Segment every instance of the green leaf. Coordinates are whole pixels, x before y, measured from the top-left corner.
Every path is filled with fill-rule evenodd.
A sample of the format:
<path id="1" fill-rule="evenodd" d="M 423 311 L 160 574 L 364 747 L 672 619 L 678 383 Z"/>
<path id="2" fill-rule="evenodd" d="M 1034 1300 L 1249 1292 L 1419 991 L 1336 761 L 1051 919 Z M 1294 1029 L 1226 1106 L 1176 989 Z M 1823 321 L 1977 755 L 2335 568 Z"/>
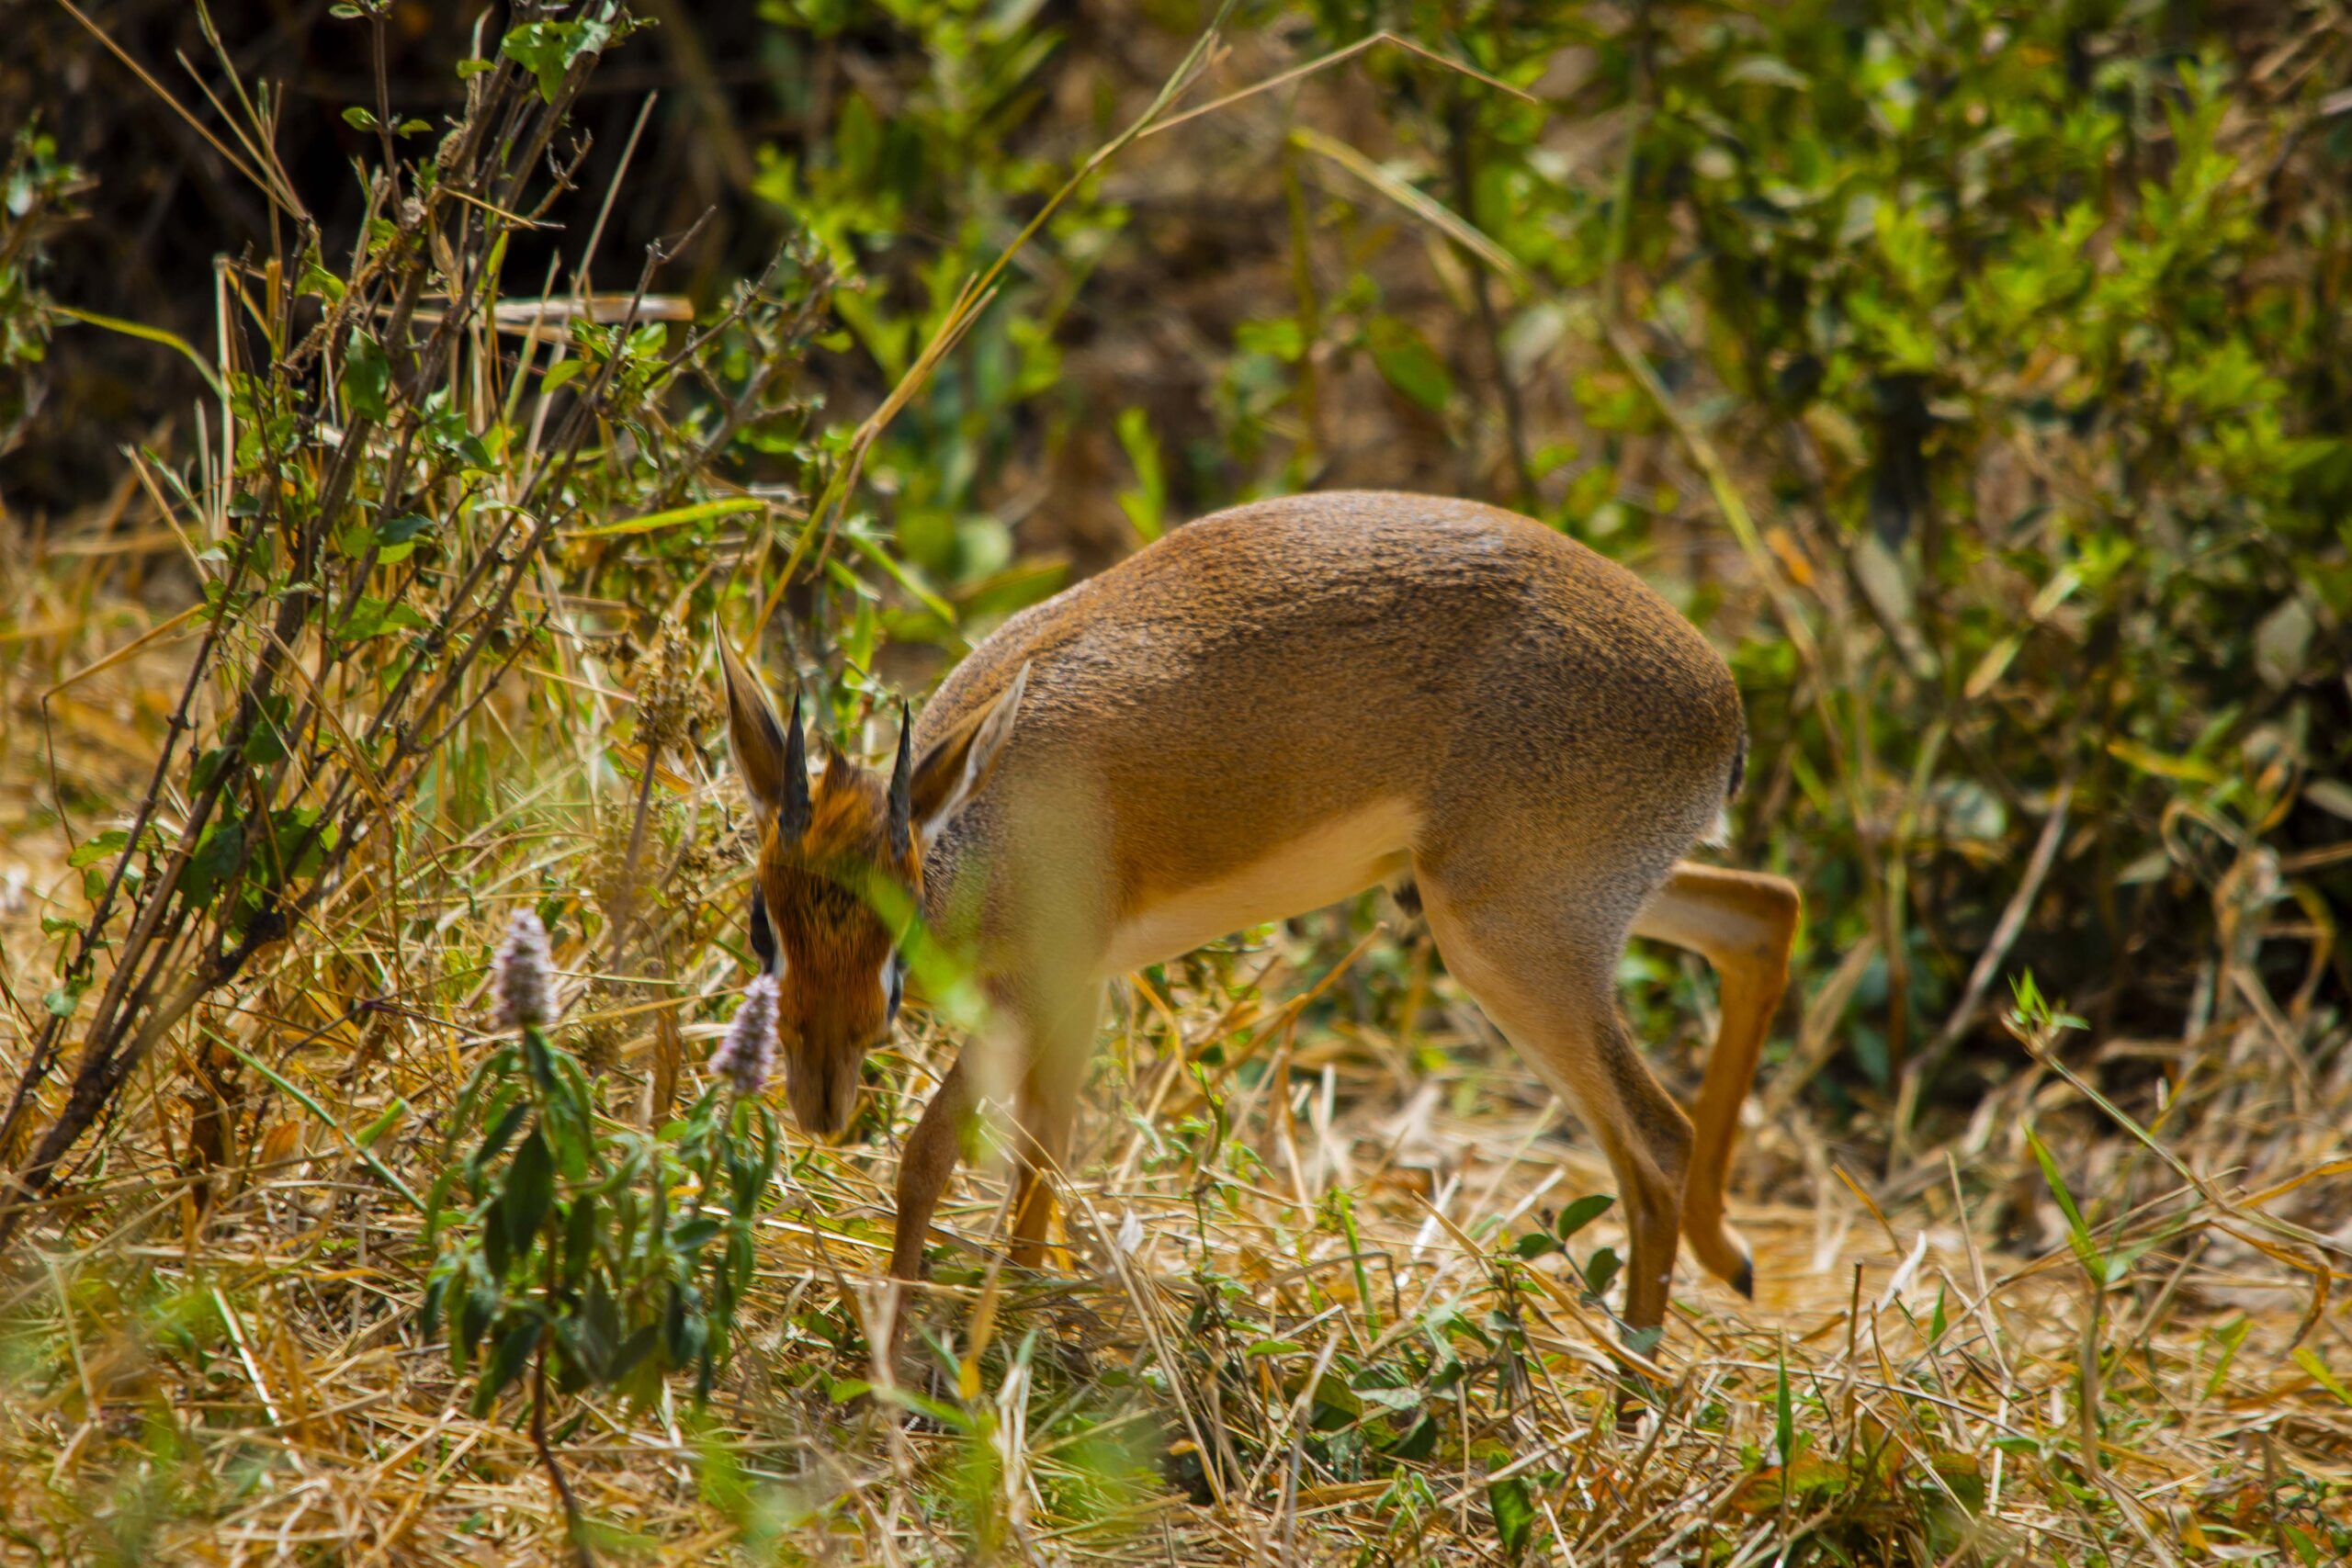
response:
<path id="1" fill-rule="evenodd" d="M 191 770 L 190 787 L 194 793 L 202 794 L 212 787 L 233 755 L 227 748 L 215 746 L 208 749 L 200 754 Z"/>
<path id="2" fill-rule="evenodd" d="M 1513 1476 L 1487 1484 L 1487 1495 L 1498 1541 L 1506 1557 L 1516 1561 L 1524 1553 L 1531 1540 L 1536 1517 L 1531 1489 L 1524 1477 Z"/>
<path id="3" fill-rule="evenodd" d="M 1244 321 L 1235 330 L 1235 345 L 1240 352 L 1265 354 L 1287 363 L 1297 363 L 1305 355 L 1306 344 L 1300 323 L 1292 316 L 1270 319 Z"/>
<path id="4" fill-rule="evenodd" d="M 528 1253 L 553 1199 L 554 1171 L 552 1157 L 539 1129 L 535 1129 L 518 1147 L 508 1174 L 504 1194 L 504 1215 L 510 1247 L 518 1258 Z"/>
<path id="5" fill-rule="evenodd" d="M 707 1218 L 695 1218 L 678 1226 L 671 1233 L 670 1241 L 673 1251 L 682 1257 L 690 1257 L 717 1235 L 720 1227 L 719 1222 Z"/>
<path id="6" fill-rule="evenodd" d="M 362 1148 L 369 1148 L 393 1130 L 409 1112 L 410 1105 L 404 1098 L 396 1098 L 384 1112 L 357 1134 L 356 1140 Z"/>
<path id="7" fill-rule="evenodd" d="M 552 103 L 560 88 L 570 56 L 570 47 L 576 23 L 537 20 L 511 29 L 502 39 L 501 50 L 506 56 L 535 73 L 543 99 Z"/>
<path id="8" fill-rule="evenodd" d="M 1392 388 L 1431 413 L 1442 413 L 1453 395 L 1453 384 L 1444 362 L 1411 325 L 1392 316 L 1378 316 L 1370 323 L 1369 339 L 1374 365 Z"/>
<path id="9" fill-rule="evenodd" d="M 1561 1249 L 1558 1240 L 1548 1233 L 1539 1230 L 1528 1232 L 1518 1238 L 1513 1247 L 1514 1253 L 1522 1259 L 1532 1260 Z"/>
<path id="10" fill-rule="evenodd" d="M 513 1260 L 510 1239 L 512 1232 L 505 1217 L 509 1206 L 504 1194 L 501 1191 L 481 1214 L 480 1244 L 484 1266 L 494 1279 L 504 1280 Z"/>
<path id="11" fill-rule="evenodd" d="M 380 564 L 393 564 L 404 559 L 423 542 L 435 527 L 435 519 L 419 513 L 406 513 L 379 524 L 369 534 Z"/>
<path id="12" fill-rule="evenodd" d="M 494 1159 L 528 1115 L 531 1106 L 526 1101 L 517 1100 L 509 1106 L 492 1127 L 471 1161 L 478 1171 L 485 1168 L 491 1160 Z"/>
<path id="13" fill-rule="evenodd" d="M 346 288 L 340 278 L 325 269 L 314 256 L 306 259 L 298 278 L 297 294 L 319 297 L 332 304 L 342 300 Z"/>
<path id="14" fill-rule="evenodd" d="M 102 857 L 129 844 L 128 829 L 110 829 L 102 832 L 76 846 L 69 854 L 68 863 L 71 867 L 79 869 L 88 866 Z"/>
<path id="15" fill-rule="evenodd" d="M 1574 1201 L 1561 1211 L 1555 1226 L 1555 1232 L 1562 1241 L 1566 1242 L 1612 1207 L 1616 1199 L 1611 1194 L 1589 1194 Z"/>
<path id="16" fill-rule="evenodd" d="M 2251 1317 L 2241 1317 L 2212 1334 L 2221 1342 L 2222 1351 L 2206 1382 L 2204 1395 L 2209 1400 L 2218 1395 L 2225 1383 L 2232 1362 L 2254 1326 Z"/>
<path id="17" fill-rule="evenodd" d="M 390 364 L 378 342 L 365 331 L 353 330 L 346 345 L 340 390 L 348 416 L 381 422 L 390 415 Z"/>
<path id="18" fill-rule="evenodd" d="M 626 1379 L 652 1351 L 660 1342 L 660 1333 L 657 1325 L 644 1324 L 635 1330 L 625 1339 L 611 1359 L 608 1381 L 617 1383 Z"/>
<path id="19" fill-rule="evenodd" d="M 225 879 L 234 871 L 243 857 L 245 839 L 244 823 L 231 818 L 209 825 L 183 871 L 178 887 L 188 907 L 200 909 L 209 905 Z"/>
<path id="20" fill-rule="evenodd" d="M 1612 1248 L 1603 1247 L 1596 1251 L 1588 1261 L 1583 1274 L 1588 1293 L 1597 1298 L 1605 1294 L 1620 1269 L 1621 1260 Z"/>
<path id="21" fill-rule="evenodd" d="M 356 643 L 400 630 L 423 630 L 430 625 L 426 618 L 410 605 L 363 595 L 350 610 L 340 629 L 340 639 L 347 644 Z"/>
<path id="22" fill-rule="evenodd" d="M 2103 1287 L 2110 1282 L 2105 1264 L 2087 1224 L 2070 1191 L 2050 1150 L 2030 1125 L 2024 1133 L 2047 1184 L 2064 1216 L 2073 1250 L 2096 1284 Z"/>
<path id="23" fill-rule="evenodd" d="M 1164 533 L 1167 485 L 1158 443 L 1150 428 L 1148 413 L 1139 406 L 1124 409 L 1115 422 L 1118 438 L 1136 473 L 1137 488 L 1122 491 L 1117 498 L 1119 505 L 1146 543 L 1158 539 Z"/>
<path id="24" fill-rule="evenodd" d="M 973 1416 L 957 1406 L 916 1392 L 900 1384 L 870 1389 L 878 1400 L 926 1416 L 946 1430 L 968 1436 L 976 1429 Z"/>
<path id="25" fill-rule="evenodd" d="M 2291 1359 L 2325 1389 L 2346 1405 L 2352 1406 L 2352 1393 L 2310 1347 L 2300 1347 L 2291 1352 Z"/>
<path id="26" fill-rule="evenodd" d="M 454 1362 L 460 1367 L 485 1333 L 495 1314 L 498 1300 L 494 1291 L 479 1283 L 470 1284 L 460 1301 L 450 1345 Z"/>
<path id="27" fill-rule="evenodd" d="M 291 720 L 291 700 L 283 694 L 274 693 L 264 696 L 243 747 L 243 756 L 247 762 L 259 766 L 266 766 L 288 755 L 284 728 Z"/>
<path id="28" fill-rule="evenodd" d="M 364 107 L 351 106 L 342 110 L 342 117 L 346 123 L 362 131 L 372 131 L 379 129 L 380 123 L 373 113 Z"/>
<path id="29" fill-rule="evenodd" d="M 486 1416 L 494 1405 L 499 1394 L 521 1374 L 538 1341 L 543 1327 L 537 1321 L 529 1321 L 512 1328 L 501 1338 L 482 1373 L 470 1404 L 476 1417 Z"/>
<path id="30" fill-rule="evenodd" d="M 582 1194 L 571 1201 L 566 1221 L 562 1266 L 567 1278 L 577 1280 L 587 1275 L 597 1256 L 596 1231 L 598 1207 L 594 1194 Z"/>
<path id="31" fill-rule="evenodd" d="M 1423 1395 L 1418 1388 L 1364 1387 L 1358 1383 L 1354 1390 L 1364 1404 L 1395 1412 L 1416 1410 L 1421 1405 Z"/>

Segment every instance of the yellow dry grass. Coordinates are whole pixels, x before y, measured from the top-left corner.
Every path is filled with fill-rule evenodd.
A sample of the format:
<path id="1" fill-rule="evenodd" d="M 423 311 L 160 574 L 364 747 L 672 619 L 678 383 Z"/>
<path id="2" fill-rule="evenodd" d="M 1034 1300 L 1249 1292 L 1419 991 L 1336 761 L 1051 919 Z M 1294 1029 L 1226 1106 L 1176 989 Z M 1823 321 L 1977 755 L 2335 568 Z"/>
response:
<path id="1" fill-rule="evenodd" d="M 987 1167 L 964 1179 L 944 1222 L 962 1241 L 917 1309 L 936 1349 L 909 1391 L 880 1390 L 863 1329 L 879 1305 L 893 1140 L 954 1043 L 926 1025 L 894 1064 L 873 1140 L 833 1152 L 794 1142 L 763 1226 L 754 1303 L 711 1407 L 578 1408 L 563 1450 L 599 1539 L 616 1556 L 798 1561 L 1494 1561 L 1515 1543 L 1563 1562 L 2312 1562 L 2341 1549 L 2352 1461 L 2352 1335 L 2327 1291 L 2343 1271 L 2352 1055 L 2252 999 L 2168 1054 L 2165 1111 L 2137 1134 L 2084 1091 L 2149 1043 L 2063 1043 L 1932 1145 L 1878 1169 L 1823 1135 L 1767 1070 L 1736 1213 L 1759 1254 L 1756 1303 L 1685 1273 L 1655 1378 L 1619 1418 L 1627 1356 L 1558 1253 L 1525 1264 L 1512 1245 L 1570 1198 L 1606 1189 L 1605 1168 L 1441 975 L 1424 1009 L 1285 1006 L 1326 979 L 1385 909 L 1306 920 L 1130 987 L 1106 1032 L 1057 1269 L 1019 1279 L 990 1265 L 1004 1186 Z M 521 1562 L 545 1557 L 559 1530 L 517 1408 L 468 1417 L 444 1352 L 418 1336 L 419 1218 L 356 1158 L 348 1136 L 402 1098 L 414 1109 L 376 1152 L 420 1191 L 439 1159 L 433 1124 L 480 1051 L 477 957 L 507 903 L 532 888 L 583 884 L 594 849 L 577 806 L 616 781 L 566 705 L 622 684 L 592 659 L 515 697 L 504 716 L 531 785 L 444 835 L 438 919 L 406 918 L 435 937 L 396 956 L 375 945 L 377 894 L 356 884 L 322 915 L 336 941 L 290 943 L 151 1062 L 5 1280 L 0 1526 L 13 1551 L 49 1560 Z M 123 598 L 82 555 L 12 561 L 0 812 L 1 1066 L 11 1067 L 44 984 L 39 919 L 76 907 L 64 833 L 37 802 L 71 800 L 83 834 L 139 783 L 178 654 L 171 618 Z M 674 993 L 571 1005 L 612 1014 L 611 1111 L 631 1117 L 673 1007 L 693 1093 L 733 963 L 706 943 L 683 954 Z M 2030 1122 L 2054 1152 L 2107 1253 L 2154 1241 L 2110 1289 L 2095 1293 L 2025 1139 Z M 1409 928 L 1374 934 L 1368 965 L 1411 995 L 1428 956 Z M 691 758 L 681 802 L 715 820 L 733 789 Z M 204 1055 L 207 1041 L 232 1043 L 322 1109 Z M 733 895 L 725 887 L 665 890 L 673 916 Z M 1605 1217 L 1570 1244 L 1578 1264 L 1615 1237 Z M 356 987 L 370 972 L 397 977 L 355 1017 Z M 1427 1420 L 1426 1451 L 1396 1453 L 1400 1427 Z M 1410 1040 L 1389 1019 L 1441 1020 Z"/>

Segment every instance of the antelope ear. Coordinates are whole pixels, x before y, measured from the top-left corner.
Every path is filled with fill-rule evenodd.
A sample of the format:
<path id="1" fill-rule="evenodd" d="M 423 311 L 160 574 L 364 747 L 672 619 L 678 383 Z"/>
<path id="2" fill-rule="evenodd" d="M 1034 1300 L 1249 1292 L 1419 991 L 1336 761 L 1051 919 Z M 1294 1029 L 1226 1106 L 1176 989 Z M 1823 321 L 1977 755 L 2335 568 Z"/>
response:
<path id="1" fill-rule="evenodd" d="M 989 707 L 958 726 L 954 731 L 927 749 L 913 767 L 909 794 L 912 820 L 926 847 L 986 784 L 1012 734 L 1031 670 L 1025 662 L 1010 685 Z"/>
<path id="2" fill-rule="evenodd" d="M 796 834 L 806 827 L 809 813 L 809 792 L 797 699 L 789 733 L 779 721 L 775 708 L 759 677 L 745 664 L 714 621 L 714 638 L 719 652 L 727 706 L 729 751 L 736 770 L 761 817 L 776 818 L 786 830 Z"/>

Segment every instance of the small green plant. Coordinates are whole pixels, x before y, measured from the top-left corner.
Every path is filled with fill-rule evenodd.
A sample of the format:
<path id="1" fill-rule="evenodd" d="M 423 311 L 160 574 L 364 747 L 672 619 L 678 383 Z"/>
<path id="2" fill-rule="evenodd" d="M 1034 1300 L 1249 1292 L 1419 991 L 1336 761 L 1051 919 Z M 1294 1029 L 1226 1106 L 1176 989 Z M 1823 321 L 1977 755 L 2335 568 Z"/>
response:
<path id="1" fill-rule="evenodd" d="M 765 975 L 752 984 L 712 1066 L 720 1080 L 683 1116 L 650 1134 L 601 1121 L 594 1084 L 548 1032 L 554 1012 L 547 932 L 534 911 L 518 911 L 494 963 L 498 1026 L 516 1032 L 484 1061 L 460 1096 L 444 1149 L 448 1161 L 429 1196 L 426 1245 L 441 1244 L 422 1308 L 428 1335 L 446 1325 L 452 1364 L 473 1381 L 472 1412 L 485 1416 L 528 1371 L 530 1431 L 578 1545 L 581 1519 L 547 1430 L 550 1397 L 608 1390 L 639 1408 L 653 1402 L 669 1375 L 692 1371 L 698 1403 L 707 1397 L 752 1271 L 752 1229 L 761 1192 L 776 1170 L 777 1134 L 773 1115 L 755 1097 L 773 1063 L 777 984 Z"/>

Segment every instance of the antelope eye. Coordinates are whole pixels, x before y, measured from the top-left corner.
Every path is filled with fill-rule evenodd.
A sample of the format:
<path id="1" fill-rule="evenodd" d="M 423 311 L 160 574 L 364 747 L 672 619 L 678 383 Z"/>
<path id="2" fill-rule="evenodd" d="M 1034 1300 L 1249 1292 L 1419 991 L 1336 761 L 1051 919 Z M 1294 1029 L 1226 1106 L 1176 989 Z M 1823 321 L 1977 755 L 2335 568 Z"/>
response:
<path id="1" fill-rule="evenodd" d="M 902 999 L 905 962 L 895 951 L 883 967 L 883 984 L 886 1000 L 886 1024 L 894 1020 Z"/>
<path id="2" fill-rule="evenodd" d="M 763 895 L 756 887 L 752 896 L 752 907 L 749 922 L 750 942 L 754 953 L 759 960 L 763 973 L 774 973 L 776 968 L 777 949 Z"/>

